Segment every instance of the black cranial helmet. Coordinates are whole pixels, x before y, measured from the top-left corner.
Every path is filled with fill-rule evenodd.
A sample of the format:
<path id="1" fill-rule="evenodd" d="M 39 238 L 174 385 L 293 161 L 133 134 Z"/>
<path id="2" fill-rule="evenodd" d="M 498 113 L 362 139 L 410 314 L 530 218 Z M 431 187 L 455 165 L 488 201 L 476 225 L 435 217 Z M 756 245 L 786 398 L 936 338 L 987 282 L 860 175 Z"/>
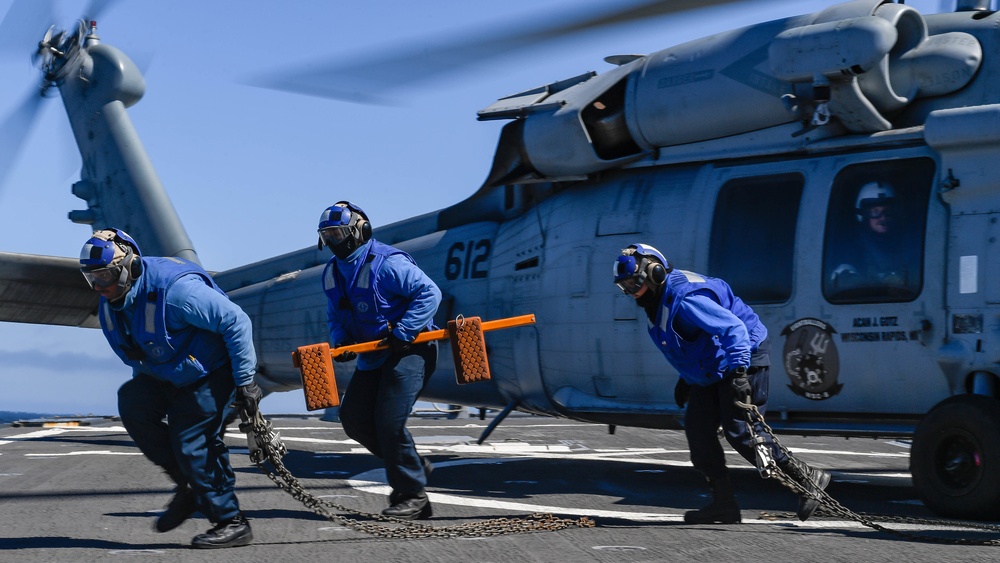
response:
<path id="1" fill-rule="evenodd" d="M 342 201 L 325 209 L 321 216 L 318 229 L 320 239 L 319 248 L 325 245 L 340 259 L 345 259 L 356 249 L 370 240 L 372 230 L 366 214 L 362 209 L 346 201 Z"/>

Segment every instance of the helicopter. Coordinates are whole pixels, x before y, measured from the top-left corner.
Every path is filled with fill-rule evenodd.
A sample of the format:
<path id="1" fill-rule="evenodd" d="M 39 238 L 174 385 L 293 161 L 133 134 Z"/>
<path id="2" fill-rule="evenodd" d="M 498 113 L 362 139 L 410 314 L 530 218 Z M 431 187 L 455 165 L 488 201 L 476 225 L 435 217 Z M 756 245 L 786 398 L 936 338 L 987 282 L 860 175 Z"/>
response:
<path id="1" fill-rule="evenodd" d="M 654 243 L 679 267 L 723 278 L 764 320 L 773 343 L 769 424 L 778 432 L 859 437 L 910 436 L 913 483 L 927 507 L 946 517 L 1000 519 L 1000 420 L 996 282 L 997 198 L 991 182 L 1000 111 L 994 60 L 998 15 L 982 0 L 959 0 L 954 11 L 924 15 L 910 5 L 883 0 L 857 0 L 722 32 L 642 55 L 610 55 L 611 71 L 581 73 L 502 97 L 478 110 L 478 120 L 504 122 L 486 180 L 469 197 L 441 209 L 376 227 L 375 238 L 409 252 L 445 293 L 436 324 L 461 314 L 495 318 L 533 313 L 536 325 L 493 333 L 488 338 L 492 382 L 459 386 L 449 365 L 440 365 L 421 397 L 431 401 L 503 409 L 494 423 L 513 410 L 607 425 L 678 428 L 683 411 L 673 403 L 676 375 L 648 340 L 642 311 L 612 284 L 609 267 L 620 250 L 636 241 Z M 95 228 L 114 224 L 135 236 L 146 254 L 199 259 L 127 116 L 145 91 L 141 72 L 123 52 L 104 42 L 93 23 L 83 21 L 73 29 L 43 35 L 38 53 L 46 87 L 59 90 L 83 158 L 83 171 L 71 192 L 87 203 L 69 219 Z M 214 273 L 216 281 L 253 320 L 259 384 L 271 393 L 302 384 L 289 356 L 298 346 L 326 340 L 325 297 L 318 289 L 327 252 L 312 246 Z M 97 302 L 78 273 L 77 259 L 4 252 L 0 254 L 0 293 L 18 297 L 0 301 L 0 321 L 95 327 Z M 888 215 L 899 232 L 880 256 L 893 267 L 870 275 L 877 265 L 862 261 L 864 229 Z M 338 388 L 345 388 L 351 366 L 337 365 Z"/>

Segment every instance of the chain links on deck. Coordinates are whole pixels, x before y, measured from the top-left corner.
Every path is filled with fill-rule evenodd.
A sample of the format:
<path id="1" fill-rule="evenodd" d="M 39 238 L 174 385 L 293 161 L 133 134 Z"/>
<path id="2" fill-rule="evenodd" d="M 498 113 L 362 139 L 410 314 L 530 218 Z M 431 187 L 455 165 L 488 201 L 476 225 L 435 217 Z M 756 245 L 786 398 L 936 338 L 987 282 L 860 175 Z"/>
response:
<path id="1" fill-rule="evenodd" d="M 523 518 L 496 518 L 456 525 L 437 527 L 412 521 L 365 512 L 320 499 L 308 493 L 284 465 L 281 458 L 287 452 L 278 435 L 273 429 L 271 423 L 258 412 L 249 422 L 241 413 L 243 420 L 239 430 L 247 433 L 251 460 L 268 478 L 311 511 L 327 519 L 354 530 L 381 538 L 396 539 L 482 537 L 534 532 L 553 531 L 574 528 L 594 527 L 594 521 L 587 517 L 571 519 L 558 518 L 550 514 L 536 514 Z M 354 516 L 333 513 L 331 509 Z"/>
<path id="2" fill-rule="evenodd" d="M 951 539 L 889 528 L 879 523 L 888 523 L 970 529 L 982 531 L 1000 532 L 1000 526 L 987 524 L 947 520 L 889 516 L 855 512 L 845 507 L 823 490 L 809 490 L 784 472 L 771 457 L 763 441 L 756 433 L 755 422 L 771 437 L 776 445 L 788 456 L 788 451 L 779 441 L 755 405 L 737 401 L 737 405 L 745 410 L 750 431 L 756 443 L 757 467 L 762 477 L 775 479 L 798 495 L 815 499 L 820 503 L 817 513 L 855 521 L 870 528 L 907 539 L 946 544 L 977 545 L 1000 545 L 1000 539 L 979 539 L 961 538 Z"/>
<path id="3" fill-rule="evenodd" d="M 245 418 L 239 429 L 247 433 L 251 460 L 268 478 L 311 511 L 327 519 L 354 530 L 380 538 L 395 539 L 481 537 L 592 527 L 596 524 L 591 518 L 566 519 L 547 514 L 536 513 L 524 518 L 496 518 L 457 525 L 437 527 L 412 521 L 365 512 L 320 499 L 307 492 L 280 460 L 287 450 L 269 422 L 258 412 L 249 422 Z M 865 526 L 894 536 L 933 543 L 967 545 L 1000 545 L 1000 539 L 945 538 L 895 529 L 882 525 L 886 523 L 966 529 L 1000 533 L 1000 526 L 988 524 L 947 520 L 878 515 L 852 511 L 841 504 L 824 490 L 810 490 L 784 473 L 773 459 L 755 430 L 755 422 L 771 437 L 776 445 L 787 455 L 788 451 L 780 442 L 755 405 L 744 403 L 736 403 L 745 410 L 751 433 L 756 441 L 757 467 L 762 477 L 775 479 L 796 494 L 817 500 L 821 504 L 816 512 L 857 522 Z M 329 509 L 352 515 L 336 514 Z"/>

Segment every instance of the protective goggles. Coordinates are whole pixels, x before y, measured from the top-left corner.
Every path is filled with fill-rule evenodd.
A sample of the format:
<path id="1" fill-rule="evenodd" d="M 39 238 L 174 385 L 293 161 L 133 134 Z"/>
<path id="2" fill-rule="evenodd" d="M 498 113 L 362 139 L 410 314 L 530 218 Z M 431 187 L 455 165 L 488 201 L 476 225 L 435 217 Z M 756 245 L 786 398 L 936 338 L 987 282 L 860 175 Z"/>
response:
<path id="1" fill-rule="evenodd" d="M 349 226 L 338 226 L 336 227 L 329 227 L 319 230 L 319 235 L 324 244 L 331 246 L 337 246 L 352 236 L 351 229 Z"/>
<path id="2" fill-rule="evenodd" d="M 122 265 L 109 267 L 92 270 L 81 270 L 91 288 L 95 290 L 102 290 L 112 286 L 118 283 L 121 277 L 122 271 Z"/>
<path id="3" fill-rule="evenodd" d="M 642 289 L 644 280 L 641 276 L 633 277 L 624 279 L 615 283 L 626 295 L 632 295 L 638 292 Z"/>

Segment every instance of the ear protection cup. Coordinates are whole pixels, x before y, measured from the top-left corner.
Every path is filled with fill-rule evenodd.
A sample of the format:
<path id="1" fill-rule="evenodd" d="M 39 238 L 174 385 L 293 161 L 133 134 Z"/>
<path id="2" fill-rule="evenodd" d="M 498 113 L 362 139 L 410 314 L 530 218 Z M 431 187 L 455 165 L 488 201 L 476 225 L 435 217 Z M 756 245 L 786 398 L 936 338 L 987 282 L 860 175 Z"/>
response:
<path id="1" fill-rule="evenodd" d="M 613 271 L 615 284 L 626 294 L 633 295 L 640 291 L 643 286 L 659 291 L 664 284 L 673 267 L 659 251 L 651 246 L 641 243 L 635 243 L 623 249 L 614 264 Z"/>
<path id="2" fill-rule="evenodd" d="M 651 262 L 647 269 L 647 278 L 651 284 L 651 285 L 658 286 L 662 285 L 665 281 L 667 275 L 667 271 L 662 264 L 655 262 Z"/>
<path id="3" fill-rule="evenodd" d="M 361 236 L 361 245 L 371 240 L 372 234 L 372 228 L 369 222 L 365 219 L 359 219 L 359 228 Z"/>
<path id="4" fill-rule="evenodd" d="M 137 279 L 142 273 L 142 268 L 143 270 L 141 259 L 139 256 L 134 256 L 129 265 L 130 273 L 132 279 Z"/>

